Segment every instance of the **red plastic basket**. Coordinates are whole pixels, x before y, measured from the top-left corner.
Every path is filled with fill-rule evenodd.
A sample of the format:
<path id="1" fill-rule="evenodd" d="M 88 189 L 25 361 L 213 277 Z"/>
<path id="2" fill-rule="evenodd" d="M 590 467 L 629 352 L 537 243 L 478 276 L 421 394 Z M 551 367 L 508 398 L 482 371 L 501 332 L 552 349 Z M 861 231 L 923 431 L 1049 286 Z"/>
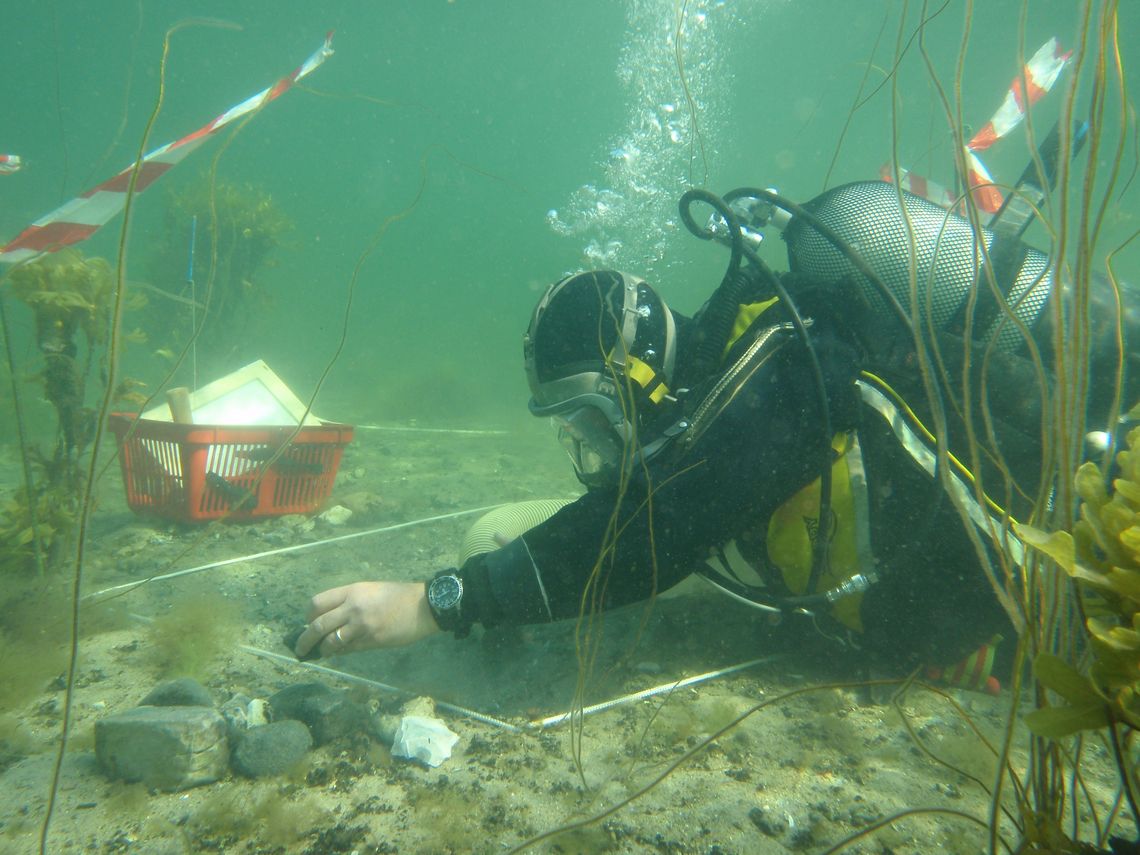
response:
<path id="1" fill-rule="evenodd" d="M 303 427 L 271 465 L 269 461 L 296 430 L 291 427 L 208 426 L 144 420 L 127 413 L 112 413 L 108 425 L 116 437 L 128 504 L 135 513 L 192 522 L 220 519 L 243 520 L 316 511 L 330 495 L 345 446 L 353 439 L 353 426 L 329 422 Z"/>

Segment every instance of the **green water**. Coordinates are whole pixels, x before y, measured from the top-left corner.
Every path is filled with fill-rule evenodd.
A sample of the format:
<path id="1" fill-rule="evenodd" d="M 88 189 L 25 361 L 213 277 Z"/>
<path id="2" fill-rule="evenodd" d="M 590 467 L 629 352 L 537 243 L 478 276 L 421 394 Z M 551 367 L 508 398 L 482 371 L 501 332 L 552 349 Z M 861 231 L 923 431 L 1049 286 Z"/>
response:
<path id="1" fill-rule="evenodd" d="M 198 18 L 227 25 L 187 27 L 171 40 L 165 101 L 147 149 L 178 138 L 287 72 L 318 47 L 326 30 L 335 29 L 335 55 L 304 83 L 315 91 L 290 91 L 240 131 L 218 162 L 218 181 L 255 184 L 296 224 L 257 282 L 273 298 L 229 351 L 198 354 L 215 377 L 249 358 L 263 357 L 300 392 L 311 389 L 329 359 L 341 328 L 351 270 L 384 221 L 412 203 L 426 168 L 426 186 L 412 212 L 391 226 L 360 270 L 345 349 L 317 405 L 329 417 L 371 421 L 423 420 L 476 426 L 513 420 L 525 405 L 519 341 L 539 289 L 566 271 L 604 262 L 652 277 L 676 307 L 692 311 L 719 280 L 725 255 L 676 227 L 675 200 L 691 183 L 722 191 L 743 184 L 773 186 L 803 201 L 819 192 L 862 77 L 877 86 L 890 65 L 899 20 L 896 4 L 823 2 L 688 3 L 681 52 L 695 112 L 688 109 L 672 44 L 678 10 L 673 2 L 458 2 L 446 3 L 59 3 L 17 5 L 7 11 L 3 44 L 5 116 L 0 149 L 25 157 L 26 170 L 0 180 L 0 234 L 13 237 L 24 225 L 131 162 L 155 98 L 163 32 L 176 22 Z M 1019 4 L 1004 1 L 976 9 L 962 88 L 966 123 L 978 127 L 997 105 L 1015 68 Z M 899 161 L 944 183 L 952 182 L 949 140 L 915 43 L 900 66 Z M 127 276 L 182 282 L 181 264 L 160 273 L 147 264 L 152 242 L 162 235 L 166 195 L 202 181 L 223 140 L 214 139 L 138 200 Z M 889 86 L 854 114 L 829 183 L 874 177 L 891 153 Z M 1053 33 L 1072 46 L 1075 12 L 1067 2 L 1035 3 L 1024 29 L 1027 54 Z M 926 31 L 927 50 L 949 82 L 962 33 L 963 6 L 953 2 Z M 147 329 L 152 344 L 129 350 L 123 371 L 155 385 L 159 381 L 161 329 Z M 616 214 L 557 232 L 547 221 L 552 209 L 568 224 L 590 204 L 582 188 L 617 194 Z M 1024 138 L 1017 134 L 986 156 L 993 174 L 1012 180 L 1027 159 Z M 119 219 L 82 247 L 87 253 L 114 255 Z M 188 312 L 171 302 L 159 324 L 188 330 Z M 1059 109 L 1057 94 L 1040 105 L 1037 121 L 1045 128 Z M 618 252 L 591 258 L 589 247 L 619 240 Z M 17 338 L 26 343 L 28 320 L 16 312 Z M 768 256 L 782 268 L 782 248 L 774 238 Z"/>
<path id="2" fill-rule="evenodd" d="M 230 336 L 196 353 L 204 382 L 261 357 L 304 399 L 330 368 L 314 407 L 322 417 L 351 422 L 518 431 L 526 439 L 497 453 L 512 466 L 547 430 L 527 415 L 520 342 L 535 301 L 548 283 L 580 267 L 615 266 L 648 277 L 680 311 L 694 311 L 719 282 L 727 259 L 722 248 L 695 240 L 676 220 L 676 200 L 689 187 L 773 186 L 792 199 L 808 200 L 829 185 L 874 178 L 896 150 L 900 164 L 949 186 L 953 181 L 951 136 L 916 38 L 899 63 L 896 89 L 882 83 L 922 13 L 918 3 L 766 0 L 528 0 L 250 2 L 63 0 L 11 6 L 0 13 L 0 152 L 22 155 L 26 169 L 0 179 L 0 241 L 7 242 L 29 223 L 132 163 L 156 100 L 164 32 L 188 21 L 170 42 L 164 102 L 145 150 L 179 138 L 283 76 L 318 48 L 331 29 L 335 53 L 321 68 L 242 127 L 211 140 L 136 201 L 127 261 L 130 282 L 178 292 L 186 285 L 185 253 L 161 267 L 153 260 L 165 244 L 190 245 L 190 223 L 168 220 L 169 198 L 204 183 L 217 154 L 217 183 L 253 186 L 294 224 L 253 281 L 263 300 Z M 1019 42 L 1027 56 L 1053 34 L 1068 48 L 1078 44 L 1077 10 L 1071 0 L 1038 0 L 1023 19 L 1021 2 L 976 3 L 961 73 L 962 121 L 975 130 L 994 112 L 1015 73 Z M 151 296 L 149 310 L 128 309 L 123 326 L 147 334 L 122 353 L 121 371 L 157 394 L 170 364 L 155 352 L 187 337 L 193 320 L 185 306 Z M 966 2 L 951 0 L 925 30 L 924 48 L 939 80 L 950 88 L 962 43 Z M 1130 186 L 1110 204 L 1097 260 L 1137 229 L 1137 189 Z M 23 305 L 8 300 L 17 372 L 33 381 L 38 364 L 31 317 Z M 6 369 L 0 369 L 0 493 L 18 484 Z M 984 156 L 998 181 L 1014 181 L 1029 156 L 1020 130 Z M 55 417 L 33 383 L 24 383 L 28 421 L 48 448 Z M 80 247 L 87 254 L 116 258 L 121 217 Z M 1040 136 L 1057 117 L 1067 76 L 1033 113 Z M 1140 248 L 1129 247 L 1116 258 L 1118 275 L 1140 282 Z M 104 509 L 127 520 L 112 469 L 102 490 Z M 1121 37 L 1126 81 L 1136 90 L 1135 43 Z M 773 233 L 763 252 L 776 269 L 786 269 L 782 243 Z M 1140 28 L 1140 5 L 1120 9 L 1122 34 Z M 1103 125 L 1110 139 L 1122 120 L 1113 102 Z M 172 386 L 192 383 L 188 363 L 172 379 Z M 445 489 L 422 497 L 428 515 Z M 1125 149 L 1122 170 L 1131 173 L 1136 156 Z M 1078 93 L 1078 115 L 1087 108 L 1088 87 Z M 1116 155 L 1103 153 L 1101 178 Z M 329 367 L 347 325 L 343 351 Z"/>

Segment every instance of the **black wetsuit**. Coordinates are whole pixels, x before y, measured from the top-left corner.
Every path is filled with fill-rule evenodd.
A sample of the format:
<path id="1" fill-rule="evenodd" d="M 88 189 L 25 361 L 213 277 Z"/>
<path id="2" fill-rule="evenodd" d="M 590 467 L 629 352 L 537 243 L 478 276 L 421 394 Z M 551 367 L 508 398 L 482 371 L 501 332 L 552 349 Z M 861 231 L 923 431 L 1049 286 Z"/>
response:
<path id="1" fill-rule="evenodd" d="M 610 608 L 643 600 L 680 582 L 702 564 L 712 548 L 749 531 L 765 531 L 772 512 L 821 473 L 824 453 L 818 390 L 802 343 L 793 337 L 749 379 L 740 392 L 690 448 L 664 452 L 648 464 L 652 494 L 652 539 L 646 502 L 646 477 L 636 466 L 616 518 L 623 527 L 612 552 L 601 564 L 607 577 L 599 607 Z M 949 500 L 940 502 L 930 477 L 899 447 L 882 417 L 859 404 L 855 381 L 862 362 L 857 350 L 818 317 L 811 334 L 825 378 L 834 432 L 859 428 L 868 476 L 873 550 L 882 580 L 865 594 L 862 606 L 866 640 L 879 662 L 902 668 L 921 664 L 950 664 L 977 648 L 1003 621 L 999 605 L 982 574 L 970 543 Z M 539 623 L 578 616 L 585 584 L 596 564 L 613 516 L 617 494 L 613 489 L 593 489 L 505 547 L 469 559 L 462 568 L 465 616 L 486 625 Z M 967 631 L 963 631 L 963 615 L 969 615 Z"/>

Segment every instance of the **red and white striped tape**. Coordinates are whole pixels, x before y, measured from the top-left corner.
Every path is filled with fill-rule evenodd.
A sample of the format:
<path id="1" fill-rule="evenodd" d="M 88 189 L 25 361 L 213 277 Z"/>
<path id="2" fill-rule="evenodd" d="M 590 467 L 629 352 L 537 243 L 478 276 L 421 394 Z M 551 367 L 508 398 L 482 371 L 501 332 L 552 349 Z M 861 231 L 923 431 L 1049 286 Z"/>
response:
<path id="1" fill-rule="evenodd" d="M 30 225 L 17 238 L 0 248 L 0 262 L 16 263 L 81 242 L 118 214 L 124 207 L 131 174 L 137 164 L 132 164 L 115 176 L 63 205 Z M 328 32 L 322 46 L 294 71 L 279 80 L 272 86 L 241 102 L 196 131 L 149 153 L 142 160 L 135 187 L 135 193 L 141 193 L 211 136 L 233 121 L 254 112 L 277 98 L 323 63 L 333 52 L 331 46 L 332 32 Z"/>
<path id="2" fill-rule="evenodd" d="M 948 209 L 954 206 L 957 200 L 951 192 L 941 185 L 899 166 L 899 183 L 901 187 L 911 193 Z M 887 183 L 892 183 L 894 179 L 891 163 L 885 163 L 880 169 L 880 179 Z"/>
<path id="3" fill-rule="evenodd" d="M 968 185 L 975 203 L 979 210 L 989 213 L 994 213 L 1000 209 L 1004 201 L 1004 196 L 995 184 L 992 177 L 983 163 L 970 148 L 966 147 L 965 156 Z"/>
<path id="4" fill-rule="evenodd" d="M 1072 55 L 1072 51 L 1062 52 L 1058 39 L 1053 37 L 1038 49 L 1025 65 L 1023 75 L 1014 79 L 1001 105 L 993 116 L 965 145 L 966 179 L 975 203 L 979 209 L 989 213 L 996 213 L 1005 200 L 977 153 L 985 150 L 1007 135 L 1024 120 L 1027 109 L 1038 101 L 1052 88 Z M 946 208 L 954 206 L 955 197 L 939 185 L 905 169 L 899 169 L 900 183 L 905 189 Z M 888 182 L 893 180 L 889 163 L 880 170 L 881 179 Z"/>
<path id="5" fill-rule="evenodd" d="M 1051 89 L 1072 55 L 1072 51 L 1062 52 L 1058 39 L 1054 36 L 1042 46 L 1025 65 L 1023 76 L 1016 77 L 1012 82 L 1001 105 L 991 119 L 974 136 L 966 146 L 972 152 L 984 151 L 1015 128 L 1024 120 L 1027 109 L 1038 101 Z"/>
<path id="6" fill-rule="evenodd" d="M 1062 52 L 1058 39 L 1054 36 L 1040 48 L 1024 66 L 1024 73 L 1013 80 L 1002 103 L 991 119 L 973 136 L 966 146 L 967 182 L 978 208 L 989 213 L 997 212 L 1005 200 L 1001 191 L 993 185 L 993 180 L 976 152 L 984 151 L 1006 136 L 1024 120 L 1027 110 L 1051 89 L 1072 55 L 1072 51 Z"/>
<path id="7" fill-rule="evenodd" d="M 0 154 L 0 175 L 12 174 L 20 170 L 23 165 L 22 159 L 19 155 L 9 154 Z"/>

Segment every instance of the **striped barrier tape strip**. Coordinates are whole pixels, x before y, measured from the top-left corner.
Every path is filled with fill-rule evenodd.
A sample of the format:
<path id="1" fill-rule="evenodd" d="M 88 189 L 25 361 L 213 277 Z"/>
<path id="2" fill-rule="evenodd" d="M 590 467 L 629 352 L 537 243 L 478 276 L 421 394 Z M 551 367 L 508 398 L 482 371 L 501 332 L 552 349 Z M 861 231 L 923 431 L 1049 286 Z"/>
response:
<path id="1" fill-rule="evenodd" d="M 1011 84 L 1002 103 L 992 117 L 970 140 L 965 147 L 967 182 L 978 208 L 988 213 L 996 213 L 1003 203 L 1004 197 L 978 155 L 1006 136 L 1024 120 L 1027 109 L 1049 92 L 1072 56 L 1072 51 L 1062 52 L 1058 38 L 1052 37 L 1024 65 L 1024 76 L 1017 76 Z M 955 196 L 942 186 L 910 171 L 899 168 L 899 183 L 904 189 L 948 209 L 954 206 Z M 893 179 L 891 164 L 885 164 L 880 171 L 881 179 L 890 183 Z"/>
<path id="2" fill-rule="evenodd" d="M 900 187 L 907 191 L 947 209 L 952 208 L 958 199 L 946 188 L 941 185 L 907 169 L 900 167 L 898 173 Z M 887 183 L 894 183 L 891 163 L 886 163 L 880 169 L 880 179 Z"/>
<path id="3" fill-rule="evenodd" d="M 990 120 L 973 136 L 966 146 L 967 182 L 978 208 L 988 213 L 997 213 L 1004 201 L 1003 193 L 993 184 L 993 179 L 977 155 L 1005 137 L 1023 121 L 1027 110 L 1050 90 L 1072 55 L 1072 51 L 1062 52 L 1058 38 L 1052 37 L 1025 64 L 1022 75 L 1014 78 L 1001 105 Z"/>
<path id="4" fill-rule="evenodd" d="M 984 151 L 1004 137 L 1024 120 L 1027 109 L 1049 92 L 1072 55 L 1072 51 L 1062 52 L 1058 38 L 1052 37 L 1025 64 L 1023 76 L 1019 75 L 1012 82 L 1001 105 L 990 120 L 974 136 L 967 145 L 968 150 L 975 152 Z"/>
<path id="5" fill-rule="evenodd" d="M 137 164 L 132 164 L 115 176 L 80 195 L 30 225 L 17 238 L 0 248 L 0 262 L 16 263 L 81 242 L 89 237 L 118 214 L 124 207 L 132 173 Z M 175 141 L 162 146 L 143 157 L 135 187 L 136 194 L 144 191 L 169 170 L 221 129 L 236 120 L 257 111 L 286 92 L 297 82 L 318 68 L 332 54 L 330 30 L 321 47 L 292 72 L 265 89 L 226 111 L 199 129 Z"/>

